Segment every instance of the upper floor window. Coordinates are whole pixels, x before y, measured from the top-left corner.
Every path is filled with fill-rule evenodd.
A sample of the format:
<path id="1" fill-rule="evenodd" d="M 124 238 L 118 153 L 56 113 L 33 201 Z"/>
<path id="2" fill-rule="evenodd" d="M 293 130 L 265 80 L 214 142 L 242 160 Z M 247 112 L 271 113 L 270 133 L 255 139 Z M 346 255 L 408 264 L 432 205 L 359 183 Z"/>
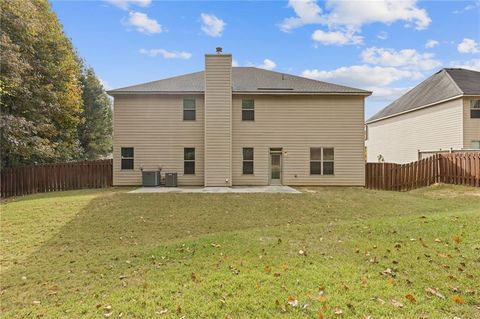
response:
<path id="1" fill-rule="evenodd" d="M 471 100 L 470 103 L 471 103 L 470 112 L 471 118 L 480 118 L 480 100 Z"/>
<path id="2" fill-rule="evenodd" d="M 247 175 L 248 174 L 254 174 L 254 149 L 252 148 L 243 148 L 243 171 L 242 169 L 243 174 Z"/>
<path id="3" fill-rule="evenodd" d="M 472 141 L 471 144 L 472 149 L 479 149 L 480 151 L 480 140 L 476 141 Z"/>
<path id="4" fill-rule="evenodd" d="M 121 169 L 124 170 L 134 169 L 134 148 L 132 147 L 122 147 L 121 150 Z"/>
<path id="5" fill-rule="evenodd" d="M 242 102 L 242 121 L 254 121 L 255 117 L 254 100 L 252 99 L 243 99 Z"/>
<path id="6" fill-rule="evenodd" d="M 195 174 L 195 148 L 184 148 L 184 174 Z"/>
<path id="7" fill-rule="evenodd" d="M 183 99 L 183 120 L 188 121 L 192 121 L 196 120 L 196 103 L 195 99 Z"/>
<path id="8" fill-rule="evenodd" d="M 310 148 L 310 175 L 334 175 L 334 148 L 326 148 L 319 147 L 315 148 Z"/>

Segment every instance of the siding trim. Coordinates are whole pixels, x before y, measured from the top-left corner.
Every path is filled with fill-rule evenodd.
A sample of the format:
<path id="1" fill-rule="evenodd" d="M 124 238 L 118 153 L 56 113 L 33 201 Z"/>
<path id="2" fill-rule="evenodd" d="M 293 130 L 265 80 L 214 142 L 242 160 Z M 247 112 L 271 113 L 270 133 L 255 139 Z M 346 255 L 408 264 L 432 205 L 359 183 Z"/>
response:
<path id="1" fill-rule="evenodd" d="M 439 104 L 457 99 L 465 96 L 467 95 L 461 94 L 459 95 L 435 102 L 418 107 L 414 109 L 409 110 L 394 114 L 370 121 L 367 121 L 365 124 L 375 123 L 376 122 L 390 118 L 415 111 L 433 106 Z"/>

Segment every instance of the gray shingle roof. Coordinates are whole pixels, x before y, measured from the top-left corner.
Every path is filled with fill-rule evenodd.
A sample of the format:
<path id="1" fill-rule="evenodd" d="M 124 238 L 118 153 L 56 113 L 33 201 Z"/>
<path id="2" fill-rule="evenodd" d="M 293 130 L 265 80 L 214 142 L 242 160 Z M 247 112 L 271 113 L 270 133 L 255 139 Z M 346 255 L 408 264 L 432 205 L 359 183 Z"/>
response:
<path id="1" fill-rule="evenodd" d="M 431 76 L 380 111 L 367 120 L 367 123 L 408 111 L 412 111 L 423 106 L 460 95 L 480 95 L 480 72 L 464 69 L 459 69 L 445 68 Z"/>
<path id="2" fill-rule="evenodd" d="M 233 92 L 242 92 L 249 93 L 253 92 L 264 93 L 326 93 L 355 94 L 370 95 L 371 92 L 330 83 L 323 82 L 292 75 L 250 67 L 232 67 L 232 80 Z M 204 72 L 202 71 L 151 82 L 121 88 L 108 91 L 109 94 L 114 95 L 118 93 L 157 93 L 166 92 L 204 92 Z"/>

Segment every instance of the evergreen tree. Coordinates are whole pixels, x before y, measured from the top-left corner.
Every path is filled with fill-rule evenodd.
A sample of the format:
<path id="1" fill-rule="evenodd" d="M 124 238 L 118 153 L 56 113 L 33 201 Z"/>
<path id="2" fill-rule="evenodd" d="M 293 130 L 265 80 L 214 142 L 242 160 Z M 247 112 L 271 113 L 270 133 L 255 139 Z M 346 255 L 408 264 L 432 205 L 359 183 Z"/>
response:
<path id="1" fill-rule="evenodd" d="M 104 89 L 102 84 L 96 76 L 92 67 L 84 69 L 81 77 L 81 81 L 83 92 L 82 96 L 83 100 L 83 116 L 85 120 L 78 128 L 80 143 L 83 150 L 83 157 L 90 160 L 95 159 L 109 155 L 112 151 L 112 107 L 111 102 Z"/>
<path id="2" fill-rule="evenodd" d="M 52 11 L 48 0 L 8 0 L 0 2 L 1 9 L 0 16 L 1 21 L 0 34 L 1 47 L 0 66 L 1 73 L 0 78 L 1 133 L 0 142 L 2 167 L 35 162 L 48 162 L 74 159 L 82 156 L 76 128 L 82 123 L 82 92 L 80 82 L 80 63 L 70 41 L 65 35 L 56 16 Z"/>

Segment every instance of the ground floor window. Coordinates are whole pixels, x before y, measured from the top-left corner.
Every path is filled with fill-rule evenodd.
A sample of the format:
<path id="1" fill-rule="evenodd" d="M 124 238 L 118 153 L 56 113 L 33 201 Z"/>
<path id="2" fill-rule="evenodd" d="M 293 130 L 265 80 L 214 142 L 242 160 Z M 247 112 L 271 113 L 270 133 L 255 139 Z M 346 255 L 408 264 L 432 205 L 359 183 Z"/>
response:
<path id="1" fill-rule="evenodd" d="M 243 148 L 243 170 L 242 170 L 244 175 L 250 175 L 254 173 L 254 149 L 252 148 Z"/>
<path id="2" fill-rule="evenodd" d="M 480 140 L 476 141 L 472 141 L 471 145 L 472 149 L 480 149 Z"/>
<path id="3" fill-rule="evenodd" d="M 121 169 L 124 170 L 129 170 L 134 169 L 134 148 L 132 147 L 122 147 L 121 150 Z"/>
<path id="4" fill-rule="evenodd" d="M 314 148 L 310 148 L 310 175 L 334 175 L 334 148 L 326 147 L 316 147 Z"/>
<path id="5" fill-rule="evenodd" d="M 184 174 L 195 174 L 195 148 L 184 148 Z"/>

